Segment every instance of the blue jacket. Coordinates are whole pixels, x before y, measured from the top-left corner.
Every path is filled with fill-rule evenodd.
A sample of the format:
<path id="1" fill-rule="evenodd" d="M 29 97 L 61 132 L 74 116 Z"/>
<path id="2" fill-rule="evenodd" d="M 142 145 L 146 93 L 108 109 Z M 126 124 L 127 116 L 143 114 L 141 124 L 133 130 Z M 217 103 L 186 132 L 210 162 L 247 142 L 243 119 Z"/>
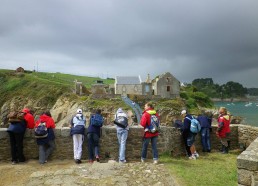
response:
<path id="1" fill-rule="evenodd" d="M 184 119 L 183 124 L 183 131 L 189 131 L 190 132 L 191 121 L 188 119 L 187 118 L 193 119 L 192 118 L 194 117 L 192 115 L 188 114 L 187 114 Z"/>
<path id="2" fill-rule="evenodd" d="M 102 126 L 95 126 L 91 124 L 91 120 L 88 128 L 87 133 L 94 133 L 97 134 L 100 138 L 100 131 Z M 102 117 L 101 114 L 100 116 Z"/>
<path id="3" fill-rule="evenodd" d="M 37 141 L 37 145 L 44 145 L 48 143 L 50 141 L 55 139 L 55 136 L 53 128 L 49 128 L 47 129 L 48 131 L 48 136 L 45 138 L 38 138 Z"/>
<path id="4" fill-rule="evenodd" d="M 14 122 L 10 123 L 10 124 L 7 130 L 8 132 L 19 133 L 24 133 L 26 130 L 26 124 L 25 120 L 23 120 L 19 122 Z"/>
<path id="5" fill-rule="evenodd" d="M 198 116 L 197 120 L 199 121 L 202 128 L 211 128 L 211 119 L 204 115 L 199 115 L 201 116 Z"/>

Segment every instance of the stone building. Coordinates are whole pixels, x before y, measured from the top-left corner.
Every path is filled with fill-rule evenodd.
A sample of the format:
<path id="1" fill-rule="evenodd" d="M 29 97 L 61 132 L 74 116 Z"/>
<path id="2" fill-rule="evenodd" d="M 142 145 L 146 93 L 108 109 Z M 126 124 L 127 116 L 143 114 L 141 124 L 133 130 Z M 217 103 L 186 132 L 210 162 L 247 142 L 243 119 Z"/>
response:
<path id="1" fill-rule="evenodd" d="M 135 95 L 142 95 L 151 96 L 153 95 L 158 97 L 167 98 L 174 98 L 179 96 L 180 88 L 180 83 L 171 73 L 167 72 L 166 73 L 158 76 L 155 79 L 151 80 L 149 73 L 146 82 L 142 82 L 140 76 L 117 76 L 115 79 L 115 94 L 128 95 L 126 94 Z"/>
<path id="2" fill-rule="evenodd" d="M 115 94 L 128 95 L 126 94 L 137 95 L 142 95 L 143 89 L 141 82 L 141 80 L 140 76 L 117 76 L 115 79 Z"/>
<path id="3" fill-rule="evenodd" d="M 153 95 L 162 97 L 163 98 L 175 98 L 179 96 L 180 92 L 180 83 L 171 73 L 167 72 L 163 74 L 158 76 L 154 79 L 153 78 L 152 83 Z"/>
<path id="4" fill-rule="evenodd" d="M 19 67 L 14 71 L 17 73 L 24 73 L 25 72 L 24 68 L 20 67 Z"/>
<path id="5" fill-rule="evenodd" d="M 81 96 L 84 95 L 89 95 L 90 93 L 87 89 L 82 83 L 83 82 L 77 82 L 79 81 L 75 80 L 75 86 L 74 93 Z"/>

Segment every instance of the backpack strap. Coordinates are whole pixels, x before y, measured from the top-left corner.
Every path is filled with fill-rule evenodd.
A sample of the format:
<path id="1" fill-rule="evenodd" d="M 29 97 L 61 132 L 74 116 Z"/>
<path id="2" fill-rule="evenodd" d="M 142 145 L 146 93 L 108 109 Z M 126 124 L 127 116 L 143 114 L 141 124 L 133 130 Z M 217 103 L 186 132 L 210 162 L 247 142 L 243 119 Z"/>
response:
<path id="1" fill-rule="evenodd" d="M 191 119 L 188 117 L 184 117 L 187 119 L 191 121 L 193 118 Z"/>

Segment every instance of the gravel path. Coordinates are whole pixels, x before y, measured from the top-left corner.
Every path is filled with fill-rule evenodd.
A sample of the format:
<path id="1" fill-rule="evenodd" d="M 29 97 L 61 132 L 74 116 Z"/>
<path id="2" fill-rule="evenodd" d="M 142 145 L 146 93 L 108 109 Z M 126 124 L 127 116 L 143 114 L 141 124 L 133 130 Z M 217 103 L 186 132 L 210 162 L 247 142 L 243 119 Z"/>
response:
<path id="1" fill-rule="evenodd" d="M 121 164 L 111 160 L 107 163 L 98 163 L 96 162 L 92 164 L 84 163 L 77 165 L 68 160 L 62 161 L 56 161 L 50 162 L 42 166 L 34 160 L 24 164 L 12 165 L 5 163 L 0 164 L 1 179 L 0 185 L 7 186 L 16 186 L 20 185 L 33 186 L 43 186 L 49 185 L 53 186 L 60 185 L 64 186 L 81 185 L 97 186 L 98 185 L 135 186 L 148 186 L 152 185 L 157 186 L 174 186 L 178 185 L 175 180 L 168 172 L 163 164 L 159 164 L 155 165 L 151 163 L 131 163 Z"/>

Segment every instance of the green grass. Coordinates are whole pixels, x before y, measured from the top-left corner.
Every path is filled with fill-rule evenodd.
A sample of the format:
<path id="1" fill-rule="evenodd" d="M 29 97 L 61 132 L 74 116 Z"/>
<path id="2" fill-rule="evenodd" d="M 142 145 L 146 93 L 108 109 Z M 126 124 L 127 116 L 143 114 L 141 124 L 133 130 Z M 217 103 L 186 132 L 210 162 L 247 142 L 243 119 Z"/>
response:
<path id="1" fill-rule="evenodd" d="M 233 152 L 226 155 L 221 154 L 217 152 L 213 153 L 207 154 L 201 154 L 200 158 L 196 160 L 189 160 L 184 157 L 175 158 L 165 154 L 161 156 L 160 161 L 165 164 L 165 165 L 170 172 L 175 178 L 180 185 L 187 186 L 233 186 L 237 185 L 237 169 L 236 162 L 237 156 L 241 153 L 237 152 Z"/>

